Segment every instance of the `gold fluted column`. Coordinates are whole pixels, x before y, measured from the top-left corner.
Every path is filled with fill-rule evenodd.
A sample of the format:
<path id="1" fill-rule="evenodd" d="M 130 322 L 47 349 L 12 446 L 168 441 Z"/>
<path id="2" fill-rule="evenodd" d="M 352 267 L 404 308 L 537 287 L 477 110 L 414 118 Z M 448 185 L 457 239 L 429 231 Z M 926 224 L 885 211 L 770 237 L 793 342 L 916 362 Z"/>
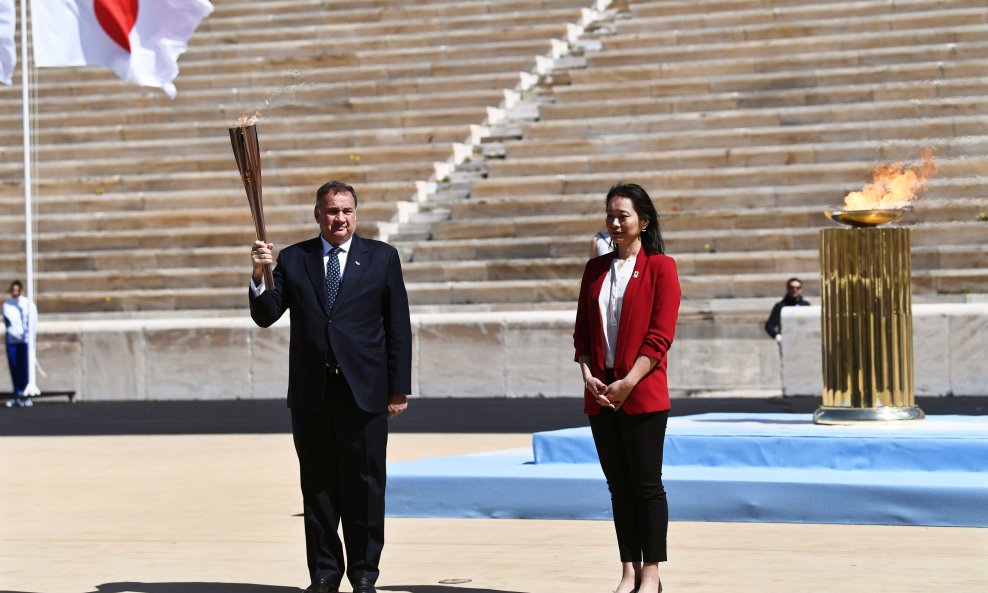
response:
<path id="1" fill-rule="evenodd" d="M 911 302 L 910 230 L 903 228 L 873 228 L 830 228 L 820 232 L 820 250 L 822 318 L 823 405 L 814 413 L 814 422 L 821 424 L 843 424 L 856 422 L 923 419 L 924 413 L 915 404 Z"/>

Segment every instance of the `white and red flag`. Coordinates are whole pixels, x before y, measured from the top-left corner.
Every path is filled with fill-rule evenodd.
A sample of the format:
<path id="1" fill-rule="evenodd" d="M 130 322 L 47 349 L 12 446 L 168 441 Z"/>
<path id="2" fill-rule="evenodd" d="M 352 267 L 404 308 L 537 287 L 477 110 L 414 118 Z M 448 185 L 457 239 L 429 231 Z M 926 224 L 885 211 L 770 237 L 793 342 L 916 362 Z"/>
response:
<path id="1" fill-rule="evenodd" d="M 188 40 L 201 21 L 213 11 L 213 5 L 206 0 L 31 0 L 34 60 L 38 67 L 101 65 L 110 68 L 122 79 L 141 85 L 161 88 L 168 96 L 174 98 L 176 91 L 173 81 L 178 75 L 177 59 L 187 48 Z"/>
<path id="2" fill-rule="evenodd" d="M 0 82 L 10 85 L 11 83 L 12 74 L 14 70 L 16 62 L 16 56 L 14 39 L 15 31 L 15 11 L 14 0 L 0 0 Z"/>

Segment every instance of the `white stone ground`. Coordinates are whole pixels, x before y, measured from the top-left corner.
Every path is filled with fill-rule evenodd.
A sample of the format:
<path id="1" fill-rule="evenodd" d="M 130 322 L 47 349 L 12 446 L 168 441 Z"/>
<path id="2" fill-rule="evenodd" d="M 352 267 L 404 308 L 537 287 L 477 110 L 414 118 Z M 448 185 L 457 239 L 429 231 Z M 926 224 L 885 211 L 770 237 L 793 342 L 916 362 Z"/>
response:
<path id="1" fill-rule="evenodd" d="M 211 435 L 189 436 L 0 437 L 0 592 L 49 593 L 127 592 L 146 593 L 285 593 L 307 584 L 295 460 L 289 435 Z M 817 525 L 694 523 L 673 522 L 670 529 L 671 561 L 661 567 L 666 592 L 714 593 L 727 592 L 789 593 L 806 591 L 924 593 L 935 591 L 982 593 L 988 589 L 988 529 Z M 391 519 L 383 563 L 381 590 L 431 593 L 606 593 L 616 584 L 616 560 L 610 523 L 601 521 L 559 521 Z M 393 434 L 390 448 L 392 461 L 527 446 L 531 435 Z"/>

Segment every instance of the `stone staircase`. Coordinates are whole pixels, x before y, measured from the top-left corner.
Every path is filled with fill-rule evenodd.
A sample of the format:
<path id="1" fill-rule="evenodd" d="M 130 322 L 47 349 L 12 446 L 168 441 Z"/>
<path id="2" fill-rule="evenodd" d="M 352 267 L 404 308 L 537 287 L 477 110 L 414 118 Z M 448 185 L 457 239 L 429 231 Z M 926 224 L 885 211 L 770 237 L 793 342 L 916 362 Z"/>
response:
<path id="1" fill-rule="evenodd" d="M 572 309 L 591 234 L 602 228 L 603 194 L 620 179 L 647 186 L 659 209 L 668 248 L 680 266 L 686 313 L 702 317 L 729 298 L 749 321 L 763 316 L 789 276 L 802 276 L 811 297 L 817 284 L 817 231 L 831 225 L 820 212 L 863 185 L 877 162 L 916 160 L 922 147 L 933 147 L 940 171 L 903 222 L 913 228 L 914 289 L 917 300 L 953 300 L 988 291 L 988 13 L 984 0 L 788 0 L 614 1 L 587 26 L 590 0 L 490 0 L 485 2 L 352 0 L 219 0 L 181 60 L 177 100 L 123 83 L 101 69 L 44 69 L 37 74 L 37 296 L 42 312 L 69 313 L 243 309 L 252 224 L 225 130 L 242 114 L 258 110 L 268 232 L 279 247 L 311 236 L 313 190 L 326 180 L 340 178 L 358 187 L 360 233 L 390 240 L 402 253 L 411 301 L 417 311 Z M 19 86 L 0 90 L 0 205 L 0 278 L 23 277 L 23 222 Z"/>
<path id="2" fill-rule="evenodd" d="M 226 131 L 242 114 L 262 110 L 260 128 L 266 221 L 272 240 L 281 247 L 313 235 L 311 212 L 315 188 L 334 177 L 356 185 L 360 195 L 360 233 L 383 238 L 418 210 L 423 193 L 454 157 L 454 144 L 466 141 L 522 77 L 580 17 L 585 0 L 457 2 L 436 0 L 414 2 L 282 0 L 261 4 L 237 0 L 219 0 L 214 13 L 200 26 L 180 64 L 177 100 L 118 81 L 103 68 L 38 70 L 36 110 L 37 298 L 41 311 L 53 313 L 242 309 L 248 246 L 253 239 L 253 228 Z M 0 97 L 9 108 L 0 113 L 0 249 L 6 256 L 0 267 L 0 278 L 23 277 L 23 225 L 20 87 L 0 87 Z"/>
<path id="3" fill-rule="evenodd" d="M 491 135 L 478 154 L 486 158 L 462 195 L 445 205 L 450 219 L 432 224 L 432 242 L 410 241 L 402 244 L 413 269 L 431 269 L 426 282 L 411 274 L 412 283 L 445 282 L 450 303 L 503 303 L 520 297 L 574 301 L 591 234 L 603 227 L 603 195 L 617 180 L 636 181 L 649 189 L 659 210 L 668 249 L 680 265 L 686 311 L 704 312 L 715 299 L 735 299 L 751 321 L 762 318 L 789 276 L 801 276 L 810 295 L 816 294 L 818 231 L 832 225 L 821 212 L 870 180 L 870 168 L 885 161 L 917 162 L 922 147 L 932 147 L 940 170 L 902 222 L 913 229 L 914 292 L 917 301 L 963 300 L 988 290 L 988 100 L 988 6 L 976 1 L 843 2 L 750 0 L 618 2 L 574 47 L 574 53 L 537 86 L 538 119 Z M 483 280 L 487 295 L 477 294 Z"/>

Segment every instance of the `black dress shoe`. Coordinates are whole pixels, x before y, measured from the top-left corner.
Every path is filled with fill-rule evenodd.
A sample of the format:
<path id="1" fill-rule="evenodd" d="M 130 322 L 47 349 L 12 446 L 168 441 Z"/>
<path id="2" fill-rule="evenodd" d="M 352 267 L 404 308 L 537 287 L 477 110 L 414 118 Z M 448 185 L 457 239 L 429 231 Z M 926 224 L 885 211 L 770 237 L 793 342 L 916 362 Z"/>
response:
<path id="1" fill-rule="evenodd" d="M 369 579 L 365 578 L 361 578 L 356 580 L 353 584 L 353 593 L 377 593 L 374 584 L 374 582 Z"/>
<path id="2" fill-rule="evenodd" d="M 311 584 L 303 593 L 339 593 L 339 585 L 326 579 L 319 579 Z"/>

